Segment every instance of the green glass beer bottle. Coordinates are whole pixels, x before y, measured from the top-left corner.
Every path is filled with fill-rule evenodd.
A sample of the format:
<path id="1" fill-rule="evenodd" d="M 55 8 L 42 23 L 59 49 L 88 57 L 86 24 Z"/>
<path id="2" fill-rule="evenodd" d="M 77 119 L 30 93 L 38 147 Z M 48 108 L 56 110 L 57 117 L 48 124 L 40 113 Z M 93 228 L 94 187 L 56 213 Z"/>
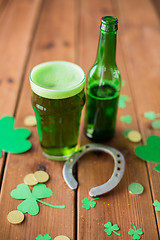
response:
<path id="1" fill-rule="evenodd" d="M 119 95 L 120 94 L 121 80 L 120 73 L 117 67 L 116 62 L 116 37 L 118 26 L 118 19 L 114 17 L 110 16 L 105 16 L 101 18 L 101 23 L 100 30 L 101 28 L 98 50 L 96 60 L 89 72 L 87 81 L 86 90 L 87 99 L 86 103 L 85 122 L 85 132 L 86 136 L 96 142 L 103 142 L 110 138 L 114 135 L 115 129 L 117 112 Z"/>

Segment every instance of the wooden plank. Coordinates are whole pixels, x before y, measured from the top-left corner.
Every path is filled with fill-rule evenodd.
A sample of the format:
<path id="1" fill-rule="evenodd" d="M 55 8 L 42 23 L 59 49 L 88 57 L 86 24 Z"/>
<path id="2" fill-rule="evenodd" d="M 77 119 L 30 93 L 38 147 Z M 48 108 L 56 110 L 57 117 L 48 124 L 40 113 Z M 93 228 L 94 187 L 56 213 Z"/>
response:
<path id="1" fill-rule="evenodd" d="M 153 135 L 160 136 L 159 130 L 156 130 L 151 127 L 151 121 L 144 118 L 144 113 L 151 110 L 159 113 L 159 105 L 160 97 L 159 93 L 160 83 L 159 84 L 160 64 L 159 58 L 160 52 L 160 25 L 155 24 L 151 26 L 145 26 L 140 29 L 135 29 L 131 24 L 130 29 L 126 34 L 124 30 L 121 36 L 121 41 L 123 49 L 123 54 L 126 59 L 132 58 L 130 62 L 129 60 L 126 66 L 130 76 L 130 82 L 133 94 L 133 97 L 138 115 L 139 125 L 143 134 L 144 138 L 144 143 L 148 136 Z M 160 177 L 159 173 L 154 170 L 155 164 L 151 163 L 148 166 L 152 192 L 153 196 L 153 200 L 160 200 L 159 190 L 160 186 Z M 116 12 L 120 19 L 123 19 L 123 14 L 121 14 L 121 6 L 123 6 L 123 1 L 118 1 L 119 7 L 119 11 Z M 150 14 L 153 19 L 156 15 L 156 11 L 150 13 L 150 8 L 146 8 L 146 15 Z M 160 215 L 156 212 L 157 219 L 158 223 L 158 227 L 160 230 Z M 151 4 L 152 2 L 148 1 L 143 1 L 144 5 L 148 2 Z M 140 17 L 137 18 L 137 22 L 140 21 Z M 125 29 L 125 23 L 122 28 Z M 126 23 L 128 20 L 126 17 Z"/>
<path id="2" fill-rule="evenodd" d="M 0 15 L 1 15 L 4 9 L 6 4 L 8 1 L 0 0 Z"/>
<path id="3" fill-rule="evenodd" d="M 0 205 L 1 218 L 0 231 L 0 235 L 4 239 L 12 240 L 17 239 L 23 240 L 34 239 L 40 234 L 45 235 L 47 232 L 53 239 L 58 235 L 67 235 L 71 240 L 74 239 L 75 231 L 74 215 L 75 213 L 75 195 L 65 184 L 62 175 L 62 171 L 63 163 L 59 162 L 54 162 L 45 158 L 41 152 L 36 128 L 31 128 L 32 134 L 30 140 L 32 144 L 32 149 L 28 152 L 24 154 L 16 155 L 9 154 L 2 189 L 2 195 Z M 43 61 L 62 59 L 67 60 L 74 61 L 75 31 L 75 4 L 73 0 L 64 1 L 62 0 L 55 1 L 45 0 L 44 3 L 33 46 L 31 54 L 25 75 L 25 79 L 18 106 L 16 117 L 17 122 L 16 126 L 23 126 L 24 117 L 33 113 L 31 105 L 31 90 L 29 84 L 29 72 L 33 66 Z M 10 191 L 16 187 L 16 185 L 22 183 L 25 175 L 40 169 L 46 169 L 50 176 L 50 181 L 46 185 L 53 190 L 53 196 L 45 200 L 44 201 L 57 205 L 66 205 L 66 209 L 56 209 L 39 204 L 40 206 L 40 213 L 36 216 L 31 216 L 25 213 L 25 222 L 19 226 L 13 226 L 7 222 L 6 217 L 9 211 L 16 208 L 20 201 L 15 200 L 10 197 Z"/>
<path id="4" fill-rule="evenodd" d="M 132 0 L 128 2 L 125 0 L 124 0 L 121 2 L 116 1 L 112 2 L 113 6 L 114 12 L 119 12 L 118 16 L 120 15 L 124 17 L 120 17 L 120 23 L 121 21 L 120 28 L 122 23 L 125 28 L 124 31 L 129 30 L 128 28 L 131 26 L 134 27 L 154 26 L 158 26 L 159 24 L 159 19 L 157 14 L 155 14 L 155 8 L 151 0 L 143 1 L 145 0 L 136 0 L 134 1 Z"/>
<path id="5" fill-rule="evenodd" d="M 22 77 L 26 62 L 26 60 L 30 50 L 29 47 L 32 40 L 34 29 L 35 24 L 41 3 L 41 1 L 30 1 L 26 0 L 22 1 L 18 0 L 11 0 L 6 4 L 0 17 L 0 27 L 1 31 L 0 38 L 0 74 L 0 109 L 0 118 L 4 115 L 14 115 L 18 94 L 21 84 Z M 0 161 L 0 179 L 2 174 L 4 162 L 4 154 Z"/>
<path id="6" fill-rule="evenodd" d="M 129 141 L 122 136 L 122 131 L 127 128 L 138 129 L 137 119 L 135 110 L 134 101 L 132 100 L 132 102 L 127 104 L 127 108 L 123 109 L 119 109 L 117 123 L 117 127 L 115 137 L 107 143 L 105 143 L 120 150 L 124 154 L 126 161 L 126 167 L 125 174 L 121 182 L 114 190 L 107 194 L 100 197 L 95 208 L 88 211 L 82 208 L 82 200 L 85 196 L 91 199 L 89 196 L 89 190 L 93 187 L 103 183 L 110 177 L 113 169 L 113 164 L 108 156 L 91 154 L 83 157 L 82 158 L 78 165 L 78 181 L 79 179 L 78 200 L 78 240 L 95 239 L 106 239 L 107 235 L 104 231 L 104 224 L 110 221 L 111 223 L 119 225 L 122 239 L 128 239 L 128 232 L 131 227 L 131 221 L 139 228 L 142 228 L 144 232 L 142 239 L 148 240 L 154 237 L 154 239 L 158 239 L 157 229 L 152 202 L 152 198 L 150 190 L 150 185 L 148 179 L 146 164 L 135 156 L 134 149 L 137 144 L 129 143 Z M 81 3 L 80 48 L 80 63 L 87 72 L 92 65 L 95 57 L 97 47 L 100 21 L 100 18 L 104 15 L 116 15 L 117 13 L 113 11 L 112 7 L 109 2 L 94 0 L 92 2 L 83 0 Z M 124 58 L 120 44 L 118 40 L 118 65 L 122 75 L 122 79 L 126 80 L 127 84 L 122 89 L 122 94 L 128 95 L 132 99 L 132 90 L 129 83 L 130 77 L 130 73 L 125 65 L 132 61 L 131 57 L 129 58 Z M 128 193 L 128 185 L 132 182 L 139 182 L 144 186 L 145 190 L 143 194 L 139 196 L 135 196 Z M 133 120 L 132 124 L 128 125 L 120 122 L 120 116 L 129 114 L 132 116 Z M 83 135 L 83 123 L 81 129 L 81 144 L 87 143 L 90 141 Z M 130 16 L 130 14 L 126 13 L 121 24 L 122 26 L 126 21 L 125 16 Z M 116 235 L 113 233 L 111 239 L 117 239 Z M 135 15 L 134 17 L 136 20 L 136 11 L 134 11 Z M 121 31 L 119 31 L 117 35 L 121 35 Z M 128 6 L 130 6 L 130 1 L 128 1 Z M 120 30 L 124 30 L 121 25 Z M 115 5 L 113 9 L 117 9 Z"/>
<path id="7" fill-rule="evenodd" d="M 160 1 L 156 0 L 152 0 L 153 3 L 156 11 L 159 17 L 160 17 Z"/>

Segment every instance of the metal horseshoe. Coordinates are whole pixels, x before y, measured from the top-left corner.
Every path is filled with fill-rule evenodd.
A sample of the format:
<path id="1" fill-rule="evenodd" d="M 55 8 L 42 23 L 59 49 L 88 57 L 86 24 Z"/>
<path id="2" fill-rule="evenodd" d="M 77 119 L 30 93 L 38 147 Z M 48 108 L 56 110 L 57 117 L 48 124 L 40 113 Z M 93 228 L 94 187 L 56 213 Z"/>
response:
<path id="1" fill-rule="evenodd" d="M 121 152 L 120 152 L 114 148 L 107 146 L 99 144 L 88 144 L 83 146 L 82 146 L 78 151 L 74 153 L 68 161 L 64 164 L 63 171 L 63 176 L 66 183 L 69 187 L 69 188 L 73 190 L 77 189 L 78 185 L 78 183 L 73 176 L 73 167 L 78 160 L 86 153 L 92 151 L 102 151 L 112 156 L 115 164 L 113 173 L 110 179 L 105 183 L 99 186 L 95 187 L 90 190 L 89 194 L 91 197 L 95 197 L 106 193 L 110 191 L 116 187 L 118 185 L 122 178 L 124 174 L 125 168 L 125 160 Z"/>

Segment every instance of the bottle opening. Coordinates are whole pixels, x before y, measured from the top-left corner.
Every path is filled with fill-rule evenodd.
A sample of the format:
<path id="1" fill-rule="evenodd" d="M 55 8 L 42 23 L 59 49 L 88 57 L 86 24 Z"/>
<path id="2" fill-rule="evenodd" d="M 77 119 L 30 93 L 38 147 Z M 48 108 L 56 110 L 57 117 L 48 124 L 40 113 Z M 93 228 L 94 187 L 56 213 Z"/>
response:
<path id="1" fill-rule="evenodd" d="M 118 29 L 118 19 L 116 17 L 110 16 L 105 16 L 101 18 L 101 24 L 100 29 L 107 32 L 116 32 Z"/>

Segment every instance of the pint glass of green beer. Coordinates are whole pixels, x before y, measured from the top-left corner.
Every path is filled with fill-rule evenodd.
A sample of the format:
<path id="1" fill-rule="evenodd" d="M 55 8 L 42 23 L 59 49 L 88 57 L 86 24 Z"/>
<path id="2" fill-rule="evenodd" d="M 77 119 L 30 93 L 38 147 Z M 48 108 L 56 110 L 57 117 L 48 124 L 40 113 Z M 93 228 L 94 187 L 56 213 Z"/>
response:
<path id="1" fill-rule="evenodd" d="M 41 146 L 43 155 L 52 160 L 62 161 L 67 160 L 76 149 L 77 145 L 81 112 L 84 105 L 85 99 L 84 90 L 85 78 L 85 74 L 83 70 L 77 65 L 69 62 L 61 61 L 53 61 L 39 64 L 33 68 L 30 74 L 30 81 L 32 92 L 32 106 L 36 116 L 37 122 L 37 128 Z"/>

